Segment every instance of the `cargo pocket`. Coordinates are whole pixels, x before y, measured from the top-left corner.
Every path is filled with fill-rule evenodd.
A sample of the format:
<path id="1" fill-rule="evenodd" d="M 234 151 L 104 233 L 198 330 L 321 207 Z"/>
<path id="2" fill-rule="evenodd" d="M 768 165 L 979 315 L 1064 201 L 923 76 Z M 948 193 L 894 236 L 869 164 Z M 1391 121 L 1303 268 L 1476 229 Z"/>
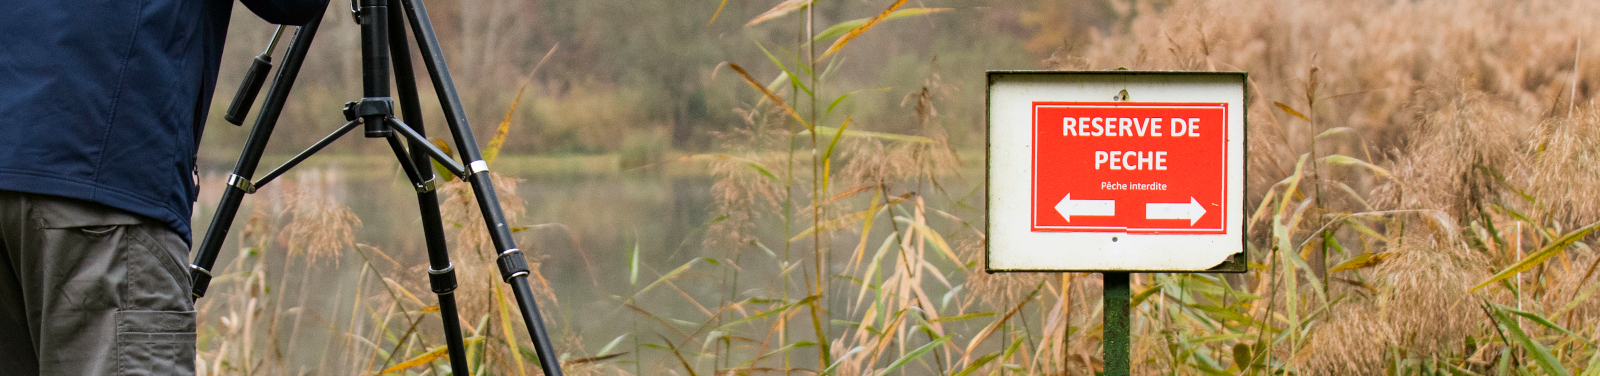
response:
<path id="1" fill-rule="evenodd" d="M 118 375 L 193 375 L 195 371 L 195 319 L 193 311 L 117 311 L 116 316 L 116 353 Z"/>
<path id="2" fill-rule="evenodd" d="M 75 229 L 89 236 L 98 236 L 112 234 L 117 226 L 130 226 L 148 222 L 140 216 L 118 209 L 92 202 L 66 198 L 35 195 L 31 214 L 40 229 Z"/>

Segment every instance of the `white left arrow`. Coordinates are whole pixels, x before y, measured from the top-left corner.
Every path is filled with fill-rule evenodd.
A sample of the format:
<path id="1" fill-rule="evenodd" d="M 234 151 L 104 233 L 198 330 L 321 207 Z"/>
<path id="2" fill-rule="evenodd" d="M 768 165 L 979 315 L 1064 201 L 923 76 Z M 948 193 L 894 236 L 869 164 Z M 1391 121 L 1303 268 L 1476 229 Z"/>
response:
<path id="1" fill-rule="evenodd" d="M 1155 220 L 1164 219 L 1186 219 L 1190 221 L 1192 227 L 1206 213 L 1206 209 L 1192 197 L 1190 203 L 1146 203 L 1146 214 L 1147 219 Z"/>
<path id="2" fill-rule="evenodd" d="M 1072 200 L 1069 193 L 1053 207 L 1070 223 L 1071 216 L 1115 216 L 1115 200 Z"/>

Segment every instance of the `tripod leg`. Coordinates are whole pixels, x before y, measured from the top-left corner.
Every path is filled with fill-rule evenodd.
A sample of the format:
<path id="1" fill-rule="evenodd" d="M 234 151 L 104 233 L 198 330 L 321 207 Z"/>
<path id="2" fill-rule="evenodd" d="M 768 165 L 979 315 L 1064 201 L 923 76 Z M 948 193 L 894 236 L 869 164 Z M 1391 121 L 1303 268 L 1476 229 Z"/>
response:
<path id="1" fill-rule="evenodd" d="M 540 366 L 546 376 L 562 376 L 558 358 L 552 346 L 537 305 L 527 281 L 529 271 L 525 257 L 515 244 L 489 177 L 487 163 L 483 161 L 452 80 L 424 5 L 420 0 L 400 0 L 406 12 L 431 79 L 440 97 L 441 105 L 464 163 L 468 164 L 469 174 L 467 179 L 473 187 L 476 200 L 482 213 L 490 235 L 498 253 L 497 263 L 504 280 L 511 285 L 540 362 Z"/>
<path id="2" fill-rule="evenodd" d="M 448 252 L 445 242 L 434 176 L 428 168 L 416 167 L 415 153 L 408 153 L 397 135 L 390 134 L 387 140 L 417 192 L 420 216 L 423 226 L 429 259 L 429 268 L 428 273 L 431 289 L 437 296 L 444 332 L 444 339 L 446 343 L 453 374 L 462 375 L 470 375 L 462 337 L 459 315 L 453 293 L 458 286 L 453 265 L 449 259 Z"/>
<path id="3" fill-rule="evenodd" d="M 298 28 L 285 55 L 283 63 L 271 86 L 242 153 L 237 162 L 209 228 L 190 267 L 194 298 L 198 299 L 205 294 L 212 276 L 210 271 L 225 240 L 244 195 L 254 191 L 248 177 L 253 175 L 301 67 L 307 52 L 315 36 L 322 16 L 318 16 L 304 26 Z"/>
<path id="4" fill-rule="evenodd" d="M 462 339 L 461 323 L 453 291 L 458 287 L 454 267 L 450 260 L 445 239 L 433 171 L 429 167 L 429 157 L 422 153 L 411 153 L 410 163 L 417 171 L 416 187 L 419 209 L 429 260 L 429 278 L 432 291 L 437 295 L 448 353 L 453 375 L 471 375 Z M 389 41 L 402 119 L 419 135 L 425 136 L 415 77 L 402 16 L 398 0 L 391 0 L 389 16 Z M 423 140 L 410 140 L 409 150 L 421 150 L 426 147 Z"/>

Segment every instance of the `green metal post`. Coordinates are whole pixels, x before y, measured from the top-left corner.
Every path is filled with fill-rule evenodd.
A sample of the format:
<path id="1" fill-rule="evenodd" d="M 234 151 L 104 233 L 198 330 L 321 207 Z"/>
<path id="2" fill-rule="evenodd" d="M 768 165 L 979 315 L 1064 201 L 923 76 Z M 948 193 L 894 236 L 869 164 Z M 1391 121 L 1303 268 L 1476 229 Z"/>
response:
<path id="1" fill-rule="evenodd" d="M 1128 376 L 1130 360 L 1129 317 L 1130 293 L 1128 272 L 1103 272 L 1104 321 L 1103 328 L 1104 376 Z"/>

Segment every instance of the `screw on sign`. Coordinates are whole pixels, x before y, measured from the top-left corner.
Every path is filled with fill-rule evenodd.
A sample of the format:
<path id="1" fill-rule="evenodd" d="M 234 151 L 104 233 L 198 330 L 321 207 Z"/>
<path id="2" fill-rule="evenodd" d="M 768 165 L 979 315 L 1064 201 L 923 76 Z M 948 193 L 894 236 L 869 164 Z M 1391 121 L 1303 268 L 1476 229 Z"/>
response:
<path id="1" fill-rule="evenodd" d="M 1228 113 L 1227 103 L 1033 102 L 1033 195 L 1031 231 L 1039 232 L 1118 232 L 1154 234 L 1209 234 L 1225 232 L 1227 199 Z"/>

